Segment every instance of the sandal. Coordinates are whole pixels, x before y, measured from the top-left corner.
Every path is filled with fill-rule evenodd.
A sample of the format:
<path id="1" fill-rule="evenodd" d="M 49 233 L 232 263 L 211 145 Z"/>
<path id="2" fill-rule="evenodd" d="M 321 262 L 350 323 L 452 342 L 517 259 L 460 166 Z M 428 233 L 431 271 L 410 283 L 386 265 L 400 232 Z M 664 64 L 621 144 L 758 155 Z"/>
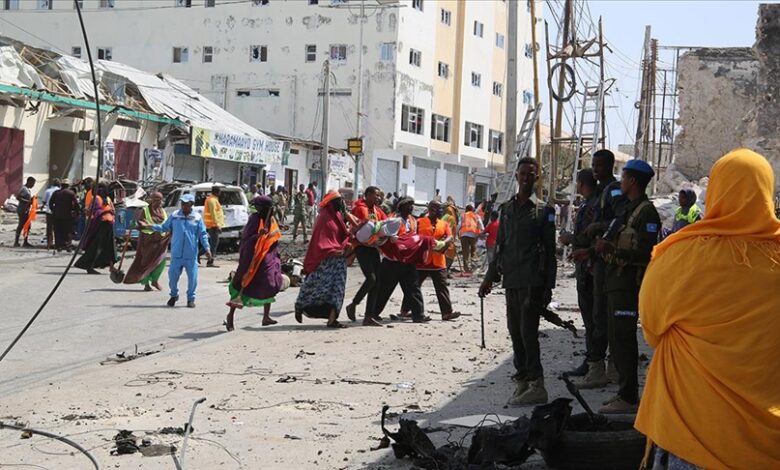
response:
<path id="1" fill-rule="evenodd" d="M 337 321 L 332 322 L 334 323 L 328 323 L 327 322 L 326 327 L 331 328 L 337 328 L 341 329 L 342 328 L 347 328 L 347 326 Z"/>

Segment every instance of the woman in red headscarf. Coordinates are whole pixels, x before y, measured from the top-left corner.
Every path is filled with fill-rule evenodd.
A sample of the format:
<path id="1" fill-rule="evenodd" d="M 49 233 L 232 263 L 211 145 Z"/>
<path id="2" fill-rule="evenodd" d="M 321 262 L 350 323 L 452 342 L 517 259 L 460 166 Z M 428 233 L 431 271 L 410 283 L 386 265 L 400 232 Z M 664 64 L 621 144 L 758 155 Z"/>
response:
<path id="1" fill-rule="evenodd" d="M 312 318 L 328 319 L 327 326 L 331 328 L 342 328 L 346 326 L 337 321 L 344 299 L 347 273 L 346 259 L 352 249 L 349 243 L 352 235 L 346 223 L 357 225 L 356 219 L 347 212 L 341 195 L 335 191 L 330 191 L 319 204 L 320 210 L 312 231 L 312 235 L 304 261 L 304 273 L 306 277 L 295 303 L 295 318 L 301 324 L 303 315 Z"/>

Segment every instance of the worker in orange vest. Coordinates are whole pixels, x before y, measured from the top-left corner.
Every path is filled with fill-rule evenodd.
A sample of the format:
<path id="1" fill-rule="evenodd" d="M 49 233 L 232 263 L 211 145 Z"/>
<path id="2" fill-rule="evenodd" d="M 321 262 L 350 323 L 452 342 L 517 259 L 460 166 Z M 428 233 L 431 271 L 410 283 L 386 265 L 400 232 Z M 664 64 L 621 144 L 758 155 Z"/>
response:
<path id="1" fill-rule="evenodd" d="M 453 310 L 448 288 L 446 270 L 446 258 L 444 253 L 433 251 L 428 262 L 417 266 L 418 280 L 420 286 L 426 278 L 431 277 L 434 286 L 443 321 L 454 320 L 462 314 Z M 449 224 L 440 218 L 442 214 L 442 203 L 434 199 L 428 205 L 428 215 L 417 220 L 417 233 L 421 235 L 430 236 L 437 240 L 447 243 L 451 243 L 453 235 Z M 410 309 L 409 299 L 405 298 L 403 303 L 401 317 L 408 317 Z"/>
<path id="2" fill-rule="evenodd" d="M 463 260 L 464 264 L 463 268 L 465 272 L 472 272 L 472 259 L 476 259 L 476 252 L 477 240 L 484 229 L 483 221 L 474 211 L 474 206 L 470 204 L 465 207 L 465 212 L 460 222 L 459 233 L 462 249 Z"/>
<path id="3" fill-rule="evenodd" d="M 207 267 L 215 267 L 214 262 L 217 252 L 219 241 L 219 236 L 224 225 L 224 215 L 222 207 L 219 201 L 221 190 L 220 186 L 214 185 L 212 188 L 211 193 L 206 199 L 204 204 L 203 217 L 204 222 L 208 235 L 212 256 L 207 262 Z"/>

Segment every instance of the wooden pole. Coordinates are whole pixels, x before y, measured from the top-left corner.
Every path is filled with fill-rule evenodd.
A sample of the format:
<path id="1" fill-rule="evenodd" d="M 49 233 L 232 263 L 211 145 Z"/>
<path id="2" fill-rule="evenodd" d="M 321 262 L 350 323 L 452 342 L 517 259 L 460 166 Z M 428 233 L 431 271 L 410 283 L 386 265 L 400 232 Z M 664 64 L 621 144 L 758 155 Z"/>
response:
<path id="1" fill-rule="evenodd" d="M 558 163 L 560 152 L 560 139 L 562 131 L 563 112 L 563 101 L 556 101 L 555 126 L 551 139 L 552 147 L 552 153 L 551 174 L 548 201 L 549 204 L 554 204 L 557 186 L 556 184 L 558 169 Z M 559 78 L 557 88 L 559 98 L 563 96 L 564 92 L 566 78 L 565 67 L 567 56 L 565 53 L 565 49 L 569 43 L 570 27 L 572 12 L 572 0 L 566 0 L 564 8 L 563 31 L 561 48 L 560 67 Z"/>

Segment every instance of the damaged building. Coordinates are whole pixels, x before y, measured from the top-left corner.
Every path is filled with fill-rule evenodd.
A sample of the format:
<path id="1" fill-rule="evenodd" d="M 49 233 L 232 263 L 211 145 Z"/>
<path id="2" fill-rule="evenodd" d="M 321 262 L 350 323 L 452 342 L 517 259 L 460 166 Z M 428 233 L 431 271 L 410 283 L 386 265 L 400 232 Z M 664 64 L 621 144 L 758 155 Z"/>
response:
<path id="1" fill-rule="evenodd" d="M 759 8 L 755 45 L 751 48 L 701 48 L 692 50 L 681 56 L 678 67 L 679 119 L 682 130 L 675 140 L 675 157 L 674 168 L 690 180 L 697 180 L 708 175 L 711 167 L 718 158 L 736 147 L 747 147 L 764 155 L 772 165 L 776 174 L 780 174 L 780 86 L 780 4 L 762 4 Z"/>
<path id="2" fill-rule="evenodd" d="M 102 122 L 102 136 L 97 136 L 93 84 L 88 64 L 72 56 L 62 55 L 8 38 L 0 37 L 0 180 L 0 196 L 3 200 L 18 190 L 25 176 L 34 176 L 39 181 L 36 190 L 41 190 L 54 178 L 77 180 L 97 174 L 98 144 L 103 143 L 104 158 L 100 173 L 104 178 L 152 181 L 172 180 L 217 181 L 229 183 L 240 178 L 242 173 L 256 168 L 263 169 L 291 159 L 290 143 L 267 135 L 238 119 L 172 77 L 147 73 L 117 62 L 101 60 L 96 65 Z M 305 141 L 295 146 L 306 148 Z"/>

